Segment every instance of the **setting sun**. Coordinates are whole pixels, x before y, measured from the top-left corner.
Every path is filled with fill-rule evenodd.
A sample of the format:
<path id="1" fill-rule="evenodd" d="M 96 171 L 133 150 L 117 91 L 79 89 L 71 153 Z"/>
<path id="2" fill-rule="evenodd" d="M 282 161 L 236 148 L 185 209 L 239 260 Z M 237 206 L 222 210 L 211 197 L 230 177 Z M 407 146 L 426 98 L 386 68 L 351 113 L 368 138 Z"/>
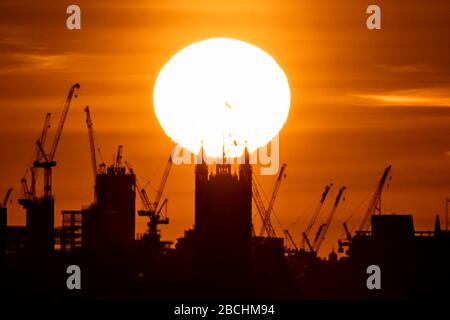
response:
<path id="1" fill-rule="evenodd" d="M 252 151 L 267 144 L 282 128 L 288 116 L 290 105 L 290 89 L 286 75 L 274 59 L 264 51 L 255 46 L 239 40 L 224 38 L 214 38 L 192 44 L 175 54 L 164 66 L 159 73 L 154 89 L 154 106 L 156 115 L 166 134 L 175 142 L 192 152 L 198 152 L 202 143 L 207 156 L 216 157 L 222 154 L 223 145 L 227 156 L 236 156 L 242 153 L 246 145 Z"/>

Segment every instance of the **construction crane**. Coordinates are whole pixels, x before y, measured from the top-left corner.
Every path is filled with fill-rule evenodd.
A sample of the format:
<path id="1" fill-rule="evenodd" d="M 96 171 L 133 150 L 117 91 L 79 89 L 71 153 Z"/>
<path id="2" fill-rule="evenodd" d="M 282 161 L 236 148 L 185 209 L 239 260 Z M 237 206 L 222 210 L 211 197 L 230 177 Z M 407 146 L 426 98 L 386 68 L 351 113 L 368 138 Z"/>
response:
<path id="1" fill-rule="evenodd" d="M 118 149 L 116 156 L 114 160 L 114 162 L 113 166 L 115 171 L 117 172 L 121 171 L 121 170 L 123 167 L 122 161 L 123 157 L 123 146 L 119 144 Z"/>
<path id="2" fill-rule="evenodd" d="M 270 201 L 264 215 L 263 225 L 260 230 L 259 236 L 263 236 L 264 235 L 264 231 L 268 229 L 267 228 L 263 226 L 271 224 L 270 221 L 271 217 L 271 213 L 273 209 L 274 203 L 278 193 L 281 182 L 283 177 L 286 177 L 285 172 L 286 168 L 286 164 L 283 164 L 280 170 L 279 174 L 275 183 L 274 189 L 271 196 Z"/>
<path id="3" fill-rule="evenodd" d="M 26 170 L 21 180 L 21 184 L 22 198 L 29 201 L 36 198 L 36 184 L 38 176 L 38 168 L 35 168 L 32 164 L 31 168 Z M 37 141 L 42 145 L 46 143 L 45 142 L 49 128 L 50 128 L 50 122 L 51 114 L 47 113 L 44 121 L 44 125 L 41 133 Z M 41 150 L 36 143 L 36 150 L 35 157 L 33 161 L 41 161 L 43 156 Z M 28 187 L 27 176 L 28 173 L 30 173 L 30 187 Z"/>
<path id="4" fill-rule="evenodd" d="M 284 232 L 287 238 L 291 244 L 294 248 L 295 251 L 298 251 L 298 248 L 296 244 L 295 243 L 295 242 L 288 229 L 284 229 Z"/>
<path id="5" fill-rule="evenodd" d="M 172 166 L 172 159 L 170 154 L 169 158 L 164 171 L 161 179 L 160 184 L 157 190 L 155 200 L 152 204 L 151 209 L 154 213 L 158 211 L 159 202 L 160 202 L 168 177 Z"/>
<path id="6" fill-rule="evenodd" d="M 367 228 L 370 216 L 377 212 L 381 215 L 381 195 L 383 191 L 387 179 L 391 170 L 391 164 L 387 167 L 386 167 L 377 185 L 370 201 L 367 209 L 363 216 L 359 225 L 359 230 L 363 230 Z M 351 243 L 352 239 L 352 230 L 348 229 L 347 221 L 343 222 L 343 227 L 345 234 L 345 239 L 338 239 L 339 248 L 339 252 L 343 252 L 345 247 L 349 247 Z M 347 220 L 348 220 L 352 217 L 350 216 Z"/>
<path id="7" fill-rule="evenodd" d="M 31 180 L 31 184 L 29 192 L 30 192 L 30 197 L 34 199 L 36 198 L 36 186 L 38 175 L 38 169 L 37 167 L 31 166 L 30 170 Z M 47 113 L 44 121 L 44 125 L 41 134 L 38 139 L 37 141 L 38 141 L 40 145 L 45 145 L 45 143 L 47 136 L 48 131 L 50 128 L 51 113 Z M 38 144 L 36 144 L 36 152 L 35 161 L 39 161 L 38 162 L 42 161 L 43 155 L 41 150 L 42 149 L 38 147 Z"/>
<path id="8" fill-rule="evenodd" d="M 137 186 L 139 196 L 140 196 L 143 209 L 139 211 L 149 211 L 151 210 L 151 201 L 150 201 L 144 188 L 142 188 L 140 184 L 138 179 L 136 177 L 136 188 Z M 131 174 L 135 174 L 134 170 L 129 162 L 125 161 L 124 160 L 125 165 L 128 169 Z M 143 215 L 144 214 L 139 214 L 139 212 L 138 213 L 139 215 Z"/>
<path id="9" fill-rule="evenodd" d="M 313 246 L 313 252 L 318 253 L 329 229 L 331 223 L 336 211 L 343 194 L 346 188 L 347 187 L 343 186 L 339 190 L 337 197 L 325 223 L 321 225 L 315 239 Z"/>
<path id="10" fill-rule="evenodd" d="M 8 188 L 7 192 L 6 193 L 4 198 L 3 203 L 0 204 L 0 207 L 5 208 L 7 207 L 8 201 L 12 192 L 13 189 L 12 188 Z"/>
<path id="11" fill-rule="evenodd" d="M 310 232 L 314 225 L 320 213 L 324 203 L 330 190 L 333 185 L 332 183 L 330 184 L 325 186 L 325 189 L 321 196 L 319 203 L 316 208 L 312 217 L 306 228 L 302 234 L 303 238 L 302 242 L 302 246 L 303 250 L 305 248 L 305 244 L 309 244 L 309 240 Z M 310 243 L 308 246 L 310 250 L 311 251 Z"/>
<path id="12" fill-rule="evenodd" d="M 148 216 L 149 217 L 149 221 L 147 225 L 148 227 L 148 231 L 150 238 L 155 240 L 159 239 L 158 231 L 157 226 L 161 224 L 169 224 L 169 219 L 167 216 L 167 206 L 168 200 L 166 197 L 163 202 L 157 211 L 153 215 L 150 211 L 150 215 L 144 214 L 144 216 Z"/>
<path id="13" fill-rule="evenodd" d="M 377 185 L 374 193 L 369 203 L 369 205 L 365 213 L 362 218 L 361 222 L 359 226 L 359 230 L 363 230 L 367 228 L 370 216 L 377 212 L 381 215 L 381 196 L 388 177 L 391 170 L 391 164 L 387 167 L 386 167 Z"/>
<path id="14" fill-rule="evenodd" d="M 253 199 L 262 222 L 262 226 L 265 230 L 268 237 L 271 238 L 277 237 L 274 229 L 270 221 L 271 220 L 265 221 L 265 218 L 266 210 L 264 204 L 264 203 L 259 192 L 258 186 L 255 180 L 256 179 L 252 179 L 252 193 Z"/>
<path id="15" fill-rule="evenodd" d="M 98 172 L 96 154 L 95 143 L 94 136 L 93 125 L 90 113 L 89 106 L 86 106 L 84 110 L 86 114 L 86 123 L 88 130 L 90 148 L 91 158 L 91 162 L 93 173 L 94 184 L 96 183 L 96 179 Z"/>
<path id="16" fill-rule="evenodd" d="M 25 172 L 25 173 L 21 180 L 21 190 L 22 198 L 24 201 L 28 201 L 32 200 L 32 197 L 30 192 L 29 189 L 27 181 L 26 176 L 28 172 L 28 168 Z"/>
<path id="17" fill-rule="evenodd" d="M 343 226 L 346 238 L 347 241 L 351 241 L 352 237 L 351 232 L 350 232 L 346 222 L 343 222 Z"/>
<path id="18" fill-rule="evenodd" d="M 71 102 L 74 95 L 75 90 L 80 88 L 80 84 L 76 83 L 70 89 L 63 108 L 57 130 L 49 153 L 47 155 L 44 150 L 44 144 L 39 139 L 36 143 L 38 150 L 39 148 L 40 153 L 44 159 L 38 159 L 33 162 L 33 168 L 44 168 L 44 197 L 48 198 L 52 196 L 52 168 L 56 166 L 56 161 L 54 161 L 54 157 L 61 137 L 62 132 L 68 113 Z"/>
<path id="19" fill-rule="evenodd" d="M 157 210 L 153 210 L 154 203 L 150 201 L 146 192 L 144 188 L 142 188 L 137 178 L 136 179 L 136 188 L 137 186 L 139 196 L 140 196 L 143 209 L 138 210 L 138 216 L 145 216 L 149 218 L 148 227 L 148 233 L 151 239 L 158 239 L 158 233 L 157 226 L 161 224 L 169 224 L 169 219 L 167 216 L 167 201 L 169 200 L 165 199 L 162 204 Z M 129 162 L 126 161 L 124 162 L 130 173 L 134 174 L 134 170 Z"/>
<path id="20" fill-rule="evenodd" d="M 98 147 L 97 146 L 97 151 L 100 158 L 100 166 L 99 164 L 97 174 L 105 174 L 107 170 L 107 168 L 106 164 L 103 159 L 104 159 L 102 155 L 101 149 Z"/>

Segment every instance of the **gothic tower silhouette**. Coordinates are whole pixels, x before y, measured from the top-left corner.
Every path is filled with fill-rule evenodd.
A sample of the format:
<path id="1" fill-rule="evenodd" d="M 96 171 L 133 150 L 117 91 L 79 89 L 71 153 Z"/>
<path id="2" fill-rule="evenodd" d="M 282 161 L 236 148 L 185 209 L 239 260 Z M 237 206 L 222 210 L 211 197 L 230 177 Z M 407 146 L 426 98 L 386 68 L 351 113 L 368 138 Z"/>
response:
<path id="1" fill-rule="evenodd" d="M 232 171 L 232 167 L 223 154 L 222 163 L 216 163 L 215 172 L 204 162 L 203 147 L 200 152 L 201 160 L 196 166 L 195 171 L 195 268 L 198 280 L 223 292 L 245 288 L 249 279 L 251 246 L 252 210 L 252 168 L 249 162 L 249 154 L 245 148 L 243 163 L 238 165 L 238 170 Z"/>

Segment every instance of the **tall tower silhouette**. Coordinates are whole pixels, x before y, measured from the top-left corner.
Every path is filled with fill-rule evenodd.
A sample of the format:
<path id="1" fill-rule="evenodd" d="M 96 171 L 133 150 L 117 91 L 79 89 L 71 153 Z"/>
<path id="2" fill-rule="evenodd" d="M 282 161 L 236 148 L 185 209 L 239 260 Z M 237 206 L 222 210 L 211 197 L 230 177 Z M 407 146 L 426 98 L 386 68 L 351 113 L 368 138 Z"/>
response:
<path id="1" fill-rule="evenodd" d="M 218 291 L 225 292 L 245 288 L 249 279 L 251 247 L 252 205 L 252 168 L 250 164 L 248 150 L 245 148 L 244 163 L 239 165 L 239 171 L 232 173 L 231 164 L 227 163 L 224 153 L 222 163 L 217 163 L 215 173 L 209 171 L 204 159 L 203 147 L 200 152 L 202 159 L 196 166 L 195 171 L 195 267 L 198 280 L 207 284 L 207 288 L 215 287 Z"/>

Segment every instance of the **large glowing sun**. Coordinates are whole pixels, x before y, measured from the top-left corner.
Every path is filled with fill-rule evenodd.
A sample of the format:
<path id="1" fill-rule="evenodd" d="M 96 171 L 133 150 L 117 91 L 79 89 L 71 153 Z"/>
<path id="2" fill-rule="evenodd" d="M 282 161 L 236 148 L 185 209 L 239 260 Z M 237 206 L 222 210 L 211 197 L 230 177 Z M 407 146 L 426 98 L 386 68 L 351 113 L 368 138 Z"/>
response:
<path id="1" fill-rule="evenodd" d="M 155 83 L 153 95 L 155 113 L 165 133 L 175 142 L 192 152 L 197 153 L 202 143 L 207 157 L 222 156 L 222 148 L 224 145 L 227 156 L 239 156 L 247 145 L 250 152 L 268 143 L 282 128 L 287 118 L 290 106 L 290 91 L 287 77 L 274 59 L 258 47 L 242 41 L 226 38 L 213 38 L 189 45 L 174 55 L 161 69 Z"/>

